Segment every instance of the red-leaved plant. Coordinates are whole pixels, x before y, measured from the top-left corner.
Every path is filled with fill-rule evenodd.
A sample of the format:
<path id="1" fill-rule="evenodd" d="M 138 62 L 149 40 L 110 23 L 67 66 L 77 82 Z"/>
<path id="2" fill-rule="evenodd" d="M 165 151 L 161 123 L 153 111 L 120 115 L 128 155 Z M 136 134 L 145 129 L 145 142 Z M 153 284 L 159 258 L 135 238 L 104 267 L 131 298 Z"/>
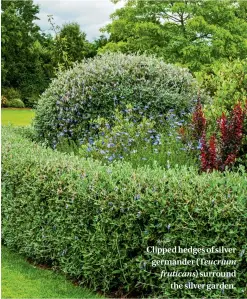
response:
<path id="1" fill-rule="evenodd" d="M 194 112 L 192 116 L 192 130 L 193 138 L 198 141 L 202 136 L 206 129 L 206 120 L 202 107 L 200 100 L 200 98 L 199 98 Z"/>
<path id="2" fill-rule="evenodd" d="M 244 124 L 247 114 L 247 100 L 244 110 L 239 102 L 233 109 L 231 113 L 228 117 L 223 113 L 218 122 L 218 138 L 216 138 L 216 134 L 211 135 L 208 142 L 206 136 L 206 120 L 202 108 L 200 101 L 198 101 L 195 111 L 192 117 L 192 126 L 193 138 L 196 140 L 200 140 L 200 147 L 201 171 L 208 171 L 217 170 L 224 171 L 228 167 L 233 166 L 237 159 L 239 155 L 241 149 L 244 132 Z"/>
<path id="3" fill-rule="evenodd" d="M 209 144 L 207 144 L 205 131 L 201 139 L 201 170 L 203 171 L 207 171 L 213 169 L 218 169 L 217 153 L 216 146 L 216 137 L 213 135 L 210 137 Z"/>
<path id="4" fill-rule="evenodd" d="M 228 166 L 234 163 L 239 153 L 241 147 L 243 135 L 243 131 L 244 119 L 246 112 L 238 103 L 234 108 L 228 120 L 223 113 L 218 122 L 220 130 L 221 136 L 221 164 L 223 171 L 227 165 Z"/>

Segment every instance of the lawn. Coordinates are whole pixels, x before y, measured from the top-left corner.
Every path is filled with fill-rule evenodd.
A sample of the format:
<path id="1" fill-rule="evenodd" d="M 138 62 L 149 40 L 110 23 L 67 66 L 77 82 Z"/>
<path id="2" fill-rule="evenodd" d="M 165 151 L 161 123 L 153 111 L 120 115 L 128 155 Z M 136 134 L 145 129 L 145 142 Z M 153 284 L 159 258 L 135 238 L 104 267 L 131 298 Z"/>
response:
<path id="1" fill-rule="evenodd" d="M 34 110 L 28 109 L 15 109 L 3 108 L 5 109 L 1 109 L 2 125 L 6 125 L 11 124 L 19 126 L 23 126 L 30 125 L 33 117 L 34 117 L 35 113 Z"/>
<path id="2" fill-rule="evenodd" d="M 41 269 L 27 262 L 24 258 L 17 254 L 12 252 L 5 247 L 2 247 L 2 294 L 1 298 L 103 298 L 77 286 L 75 286 L 62 275 L 50 270 Z"/>

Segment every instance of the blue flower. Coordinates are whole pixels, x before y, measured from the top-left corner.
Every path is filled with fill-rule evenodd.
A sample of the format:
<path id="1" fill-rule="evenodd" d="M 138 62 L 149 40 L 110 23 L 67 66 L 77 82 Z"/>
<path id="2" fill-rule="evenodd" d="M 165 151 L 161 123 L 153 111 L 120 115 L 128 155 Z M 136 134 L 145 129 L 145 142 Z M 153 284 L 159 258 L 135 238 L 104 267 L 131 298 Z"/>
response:
<path id="1" fill-rule="evenodd" d="M 108 143 L 107 146 L 109 148 L 111 148 L 115 146 L 113 143 Z"/>
<path id="2" fill-rule="evenodd" d="M 93 138 L 91 137 L 89 137 L 89 144 L 91 144 L 91 146 L 94 142 Z"/>
<path id="3" fill-rule="evenodd" d="M 201 150 L 202 148 L 202 142 L 200 140 L 197 147 L 197 149 Z"/>
<path id="4" fill-rule="evenodd" d="M 140 194 L 138 194 L 134 196 L 135 201 L 136 200 L 139 200 L 140 198 Z"/>
<path id="5" fill-rule="evenodd" d="M 111 156 L 107 158 L 109 159 L 107 160 L 111 161 L 115 158 L 112 156 Z"/>

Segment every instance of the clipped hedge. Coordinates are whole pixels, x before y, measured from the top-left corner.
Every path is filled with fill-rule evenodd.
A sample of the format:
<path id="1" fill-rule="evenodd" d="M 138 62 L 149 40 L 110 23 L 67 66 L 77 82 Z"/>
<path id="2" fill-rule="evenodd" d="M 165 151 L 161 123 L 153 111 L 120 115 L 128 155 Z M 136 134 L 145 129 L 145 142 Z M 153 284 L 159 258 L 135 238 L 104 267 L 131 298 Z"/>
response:
<path id="1" fill-rule="evenodd" d="M 197 97 L 198 89 L 197 83 L 187 69 L 172 65 L 166 63 L 160 59 L 143 55 L 127 55 L 119 53 L 107 53 L 103 55 L 100 55 L 76 65 L 71 69 L 58 75 L 58 78 L 54 79 L 47 90 L 43 93 L 38 103 L 34 123 L 37 134 L 41 141 L 47 140 L 50 145 L 56 145 L 60 139 L 66 137 L 75 141 L 80 139 L 83 135 L 84 130 L 88 128 L 89 121 L 100 116 L 108 118 L 112 116 L 113 112 L 116 107 L 125 107 L 126 104 L 130 103 L 134 106 L 144 108 L 146 114 L 155 116 L 162 113 L 166 113 L 170 109 L 175 109 L 178 113 L 185 109 L 189 110 L 193 104 L 193 100 Z"/>
<path id="2" fill-rule="evenodd" d="M 236 288 L 232 290 L 225 290 L 223 295 L 239 298 L 245 297 L 247 276 L 247 212 L 247 177 L 241 173 L 215 173 L 198 175 L 195 170 L 182 168 L 169 170 L 142 168 L 134 171 L 129 164 L 116 163 L 110 166 L 104 166 L 94 160 L 81 160 L 75 156 L 71 156 L 44 148 L 22 137 L 9 128 L 3 128 L 2 179 L 2 241 L 9 247 L 35 260 L 59 267 L 64 272 L 95 289 L 118 295 L 129 293 L 132 297 L 137 296 L 171 298 L 194 297 L 219 298 L 222 294 L 221 290 L 189 289 L 176 290 L 169 288 L 172 282 L 219 282 L 223 278 L 184 278 L 172 277 L 160 278 L 161 267 L 152 267 L 151 260 L 158 259 L 195 259 L 195 255 L 189 253 L 173 256 L 169 254 L 161 255 L 146 253 L 147 246 L 167 247 L 171 248 L 175 246 L 200 248 L 202 247 L 223 246 L 237 249 L 236 254 L 206 255 L 207 259 L 237 259 L 237 266 L 208 266 L 202 269 L 206 271 L 237 271 L 237 277 L 223 279 L 224 283 L 234 283 Z M 164 266 L 165 271 L 192 272 L 201 268 L 193 266 Z"/>

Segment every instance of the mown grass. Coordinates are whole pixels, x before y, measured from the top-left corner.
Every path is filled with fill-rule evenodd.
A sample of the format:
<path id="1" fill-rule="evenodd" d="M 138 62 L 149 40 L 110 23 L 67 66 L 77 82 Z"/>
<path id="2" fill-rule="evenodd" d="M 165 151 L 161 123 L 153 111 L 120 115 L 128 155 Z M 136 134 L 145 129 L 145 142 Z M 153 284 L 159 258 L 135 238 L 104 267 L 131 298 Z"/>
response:
<path id="1" fill-rule="evenodd" d="M 2 119 L 1 123 L 2 125 L 6 125 L 11 124 L 17 126 L 25 126 L 30 125 L 33 118 L 35 114 L 34 110 L 28 109 L 13 109 L 3 108 L 5 109 L 1 109 L 1 119 Z"/>
<path id="2" fill-rule="evenodd" d="M 104 298 L 96 295 L 85 289 L 75 286 L 62 275 L 50 270 L 41 269 L 28 263 L 24 258 L 2 246 L 2 294 L 1 298 Z"/>

